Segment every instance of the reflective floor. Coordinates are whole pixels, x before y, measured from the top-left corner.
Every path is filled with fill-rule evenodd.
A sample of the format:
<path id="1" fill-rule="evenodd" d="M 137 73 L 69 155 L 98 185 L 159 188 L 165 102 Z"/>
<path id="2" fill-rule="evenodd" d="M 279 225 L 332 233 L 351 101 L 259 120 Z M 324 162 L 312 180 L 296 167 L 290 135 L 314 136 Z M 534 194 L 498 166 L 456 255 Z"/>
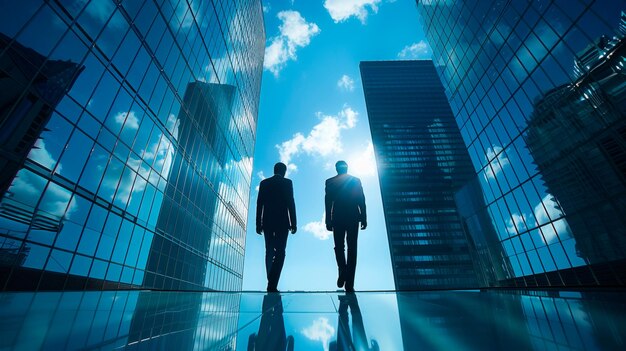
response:
<path id="1" fill-rule="evenodd" d="M 120 292 L 0 293 L 0 350 L 77 349 L 183 350 L 198 349 L 233 350 L 543 350 L 626 350 L 626 294 L 617 292 L 531 292 L 521 293 L 458 291 L 400 293 L 384 292 L 365 292 L 348 295 L 341 293 L 194 293 L 126 291 Z"/>

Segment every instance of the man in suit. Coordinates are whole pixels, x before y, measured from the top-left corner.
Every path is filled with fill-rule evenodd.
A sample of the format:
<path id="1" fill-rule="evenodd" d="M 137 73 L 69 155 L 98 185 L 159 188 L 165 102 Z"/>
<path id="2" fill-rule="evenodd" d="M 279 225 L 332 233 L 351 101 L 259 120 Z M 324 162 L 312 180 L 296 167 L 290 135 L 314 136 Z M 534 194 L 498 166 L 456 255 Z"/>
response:
<path id="1" fill-rule="evenodd" d="M 292 181 L 285 177 L 287 166 L 280 162 L 275 164 L 274 169 L 274 175 L 261 181 L 257 200 L 256 219 L 256 232 L 260 235 L 263 233 L 265 237 L 266 255 L 266 271 L 268 283 L 267 288 L 267 292 L 278 292 L 277 287 L 284 262 L 285 256 L 285 250 L 289 231 L 295 234 L 297 230 L 297 223 Z"/>
<path id="2" fill-rule="evenodd" d="M 337 287 L 344 287 L 347 292 L 354 292 L 354 281 L 357 258 L 357 240 L 360 221 L 362 230 L 366 229 L 367 225 L 366 206 L 361 181 L 357 178 L 347 174 L 348 166 L 345 161 L 337 161 L 336 166 L 337 176 L 327 179 L 325 187 L 325 203 L 326 229 L 333 232 L 335 247 L 335 254 L 338 267 L 338 274 Z M 347 242 L 347 261 L 345 255 L 344 242 Z"/>

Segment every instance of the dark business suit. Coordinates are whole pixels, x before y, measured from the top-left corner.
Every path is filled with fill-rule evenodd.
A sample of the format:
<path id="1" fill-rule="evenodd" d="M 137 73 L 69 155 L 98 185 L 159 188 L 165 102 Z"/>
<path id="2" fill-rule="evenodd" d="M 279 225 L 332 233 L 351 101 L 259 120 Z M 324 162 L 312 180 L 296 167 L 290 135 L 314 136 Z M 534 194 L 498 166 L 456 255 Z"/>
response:
<path id="1" fill-rule="evenodd" d="M 295 228 L 297 223 L 292 181 L 276 174 L 274 176 L 261 181 L 257 200 L 256 221 L 256 227 L 262 229 L 264 234 L 266 247 L 266 270 L 268 282 L 268 289 L 276 289 L 278 284 L 285 257 L 285 251 L 289 228 Z"/>
<path id="2" fill-rule="evenodd" d="M 327 228 L 332 227 L 335 246 L 335 254 L 340 276 L 344 276 L 346 290 L 353 289 L 357 257 L 357 240 L 358 236 L 359 222 L 367 223 L 365 200 L 361 181 L 357 178 L 347 174 L 337 174 L 339 175 L 326 180 L 325 195 L 326 224 Z M 347 243 L 348 256 L 346 261 L 344 249 L 344 239 Z"/>

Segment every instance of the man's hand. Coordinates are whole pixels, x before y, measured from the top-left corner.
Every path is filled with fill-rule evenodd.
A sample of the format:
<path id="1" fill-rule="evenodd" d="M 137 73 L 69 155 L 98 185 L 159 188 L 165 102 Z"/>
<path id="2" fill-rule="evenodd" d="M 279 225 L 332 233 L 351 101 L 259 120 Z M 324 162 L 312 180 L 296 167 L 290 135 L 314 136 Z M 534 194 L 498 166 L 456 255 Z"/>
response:
<path id="1" fill-rule="evenodd" d="M 328 223 L 326 223 L 326 229 L 329 231 L 333 231 L 333 227 L 332 224 Z"/>
<path id="2" fill-rule="evenodd" d="M 297 231 L 297 225 L 296 227 L 295 225 L 291 227 L 290 230 L 292 234 L 295 234 Z"/>
<path id="3" fill-rule="evenodd" d="M 361 230 L 365 230 L 367 227 L 367 223 L 366 221 L 362 221 L 361 224 Z"/>
<path id="4" fill-rule="evenodd" d="M 262 228 L 261 226 L 257 226 L 256 229 L 256 233 L 260 235 L 262 235 Z"/>

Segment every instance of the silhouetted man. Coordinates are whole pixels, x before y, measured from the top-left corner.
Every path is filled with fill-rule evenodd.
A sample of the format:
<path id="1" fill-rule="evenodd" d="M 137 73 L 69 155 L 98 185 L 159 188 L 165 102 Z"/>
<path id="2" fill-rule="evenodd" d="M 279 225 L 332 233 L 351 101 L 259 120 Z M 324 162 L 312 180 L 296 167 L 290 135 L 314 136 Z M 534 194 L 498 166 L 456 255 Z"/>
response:
<path id="1" fill-rule="evenodd" d="M 338 274 L 337 287 L 344 287 L 347 292 L 354 292 L 354 281 L 357 258 L 357 240 L 360 221 L 362 229 L 366 229 L 367 223 L 365 199 L 360 179 L 347 174 L 348 166 L 345 161 L 339 161 L 335 164 L 338 175 L 326 180 L 325 194 L 326 229 L 333 232 L 335 247 L 335 254 L 338 267 Z M 347 242 L 347 262 L 344 247 L 344 242 Z"/>
<path id="2" fill-rule="evenodd" d="M 264 233 L 265 238 L 266 254 L 265 260 L 268 283 L 267 288 L 267 292 L 278 292 L 277 287 L 284 262 L 287 239 L 289 230 L 295 234 L 297 230 L 297 223 L 292 181 L 284 177 L 286 173 L 287 168 L 285 164 L 280 162 L 275 164 L 274 169 L 274 176 L 261 181 L 257 200 L 256 221 L 256 232 L 260 234 Z"/>

